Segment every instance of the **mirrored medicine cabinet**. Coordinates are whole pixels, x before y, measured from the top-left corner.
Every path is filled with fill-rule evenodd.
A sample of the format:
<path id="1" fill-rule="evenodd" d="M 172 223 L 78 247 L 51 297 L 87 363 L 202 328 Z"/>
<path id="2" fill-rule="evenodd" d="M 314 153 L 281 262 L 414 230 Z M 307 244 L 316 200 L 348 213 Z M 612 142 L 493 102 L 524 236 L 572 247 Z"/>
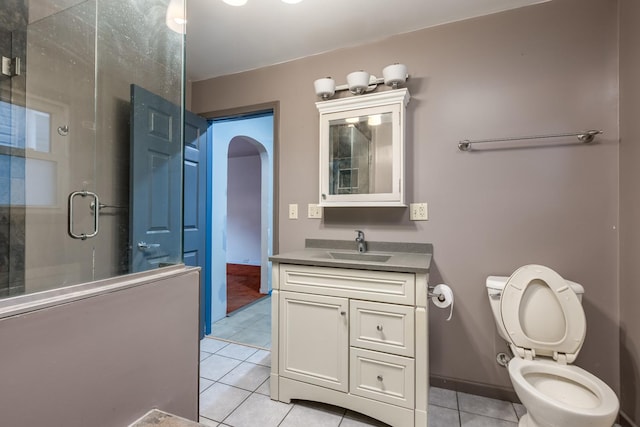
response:
<path id="1" fill-rule="evenodd" d="M 404 198 L 404 173 L 405 155 L 404 151 L 405 113 L 410 96 L 407 89 L 396 89 L 387 91 L 319 102 L 316 103 L 320 116 L 320 192 L 319 205 L 326 207 L 405 207 Z"/>

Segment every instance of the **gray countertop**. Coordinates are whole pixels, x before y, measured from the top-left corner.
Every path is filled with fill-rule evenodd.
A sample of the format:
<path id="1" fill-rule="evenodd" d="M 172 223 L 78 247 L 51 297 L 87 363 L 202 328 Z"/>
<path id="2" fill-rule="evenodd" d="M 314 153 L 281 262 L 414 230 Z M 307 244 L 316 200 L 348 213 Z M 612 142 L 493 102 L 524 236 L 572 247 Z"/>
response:
<path id="1" fill-rule="evenodd" d="M 433 255 L 433 248 L 431 244 L 386 242 L 367 242 L 367 252 L 362 256 L 357 253 L 355 241 L 312 239 L 305 239 L 305 249 L 275 255 L 269 258 L 273 263 L 285 263 L 290 264 L 359 269 L 366 270 L 420 273 L 428 273 Z M 335 259 L 339 256 L 348 259 Z"/>

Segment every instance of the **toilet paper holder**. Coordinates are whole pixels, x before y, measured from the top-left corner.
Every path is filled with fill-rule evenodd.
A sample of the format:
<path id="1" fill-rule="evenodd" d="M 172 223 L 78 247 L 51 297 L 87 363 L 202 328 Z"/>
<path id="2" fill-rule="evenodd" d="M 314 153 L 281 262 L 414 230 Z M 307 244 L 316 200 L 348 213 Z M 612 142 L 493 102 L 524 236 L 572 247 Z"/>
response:
<path id="1" fill-rule="evenodd" d="M 449 307 L 450 311 L 446 321 L 450 321 L 452 317 L 454 304 L 454 297 L 452 289 L 448 286 L 444 284 L 440 284 L 435 286 L 427 285 L 427 297 L 433 302 L 436 307 L 440 308 L 444 308 Z"/>
<path id="2" fill-rule="evenodd" d="M 428 288 L 428 292 L 427 296 L 428 298 L 432 298 L 436 297 L 439 301 L 443 301 L 446 299 L 445 298 L 444 294 L 440 293 L 436 293 L 434 292 L 435 288 L 436 287 L 432 285 L 428 285 L 427 290 Z"/>

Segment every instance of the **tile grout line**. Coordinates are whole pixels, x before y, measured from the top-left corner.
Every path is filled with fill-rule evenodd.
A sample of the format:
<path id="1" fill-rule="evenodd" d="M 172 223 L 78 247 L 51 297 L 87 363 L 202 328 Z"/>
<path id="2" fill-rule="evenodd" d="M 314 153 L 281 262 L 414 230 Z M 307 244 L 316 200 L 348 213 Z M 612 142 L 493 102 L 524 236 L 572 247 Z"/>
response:
<path id="1" fill-rule="evenodd" d="M 279 427 L 284 421 L 291 412 L 295 406 L 295 403 L 290 403 L 291 406 L 285 415 L 282 419 L 278 424 L 277 426 Z"/>
<path id="2" fill-rule="evenodd" d="M 461 410 L 460 409 L 459 413 L 465 413 L 471 415 L 481 416 L 481 417 L 493 419 L 493 420 L 504 421 L 517 424 L 519 421 L 516 414 L 516 421 L 506 419 L 502 418 L 498 418 L 493 416 L 475 413 Z"/>
<path id="3" fill-rule="evenodd" d="M 224 419 L 218 423 L 223 424 L 225 420 L 229 418 L 243 403 L 249 399 L 253 393 L 251 393 L 244 399 L 231 411 L 229 413 Z M 236 387 L 228 385 L 227 386 L 241 390 L 244 390 L 237 387 Z M 232 425 L 230 424 L 229 424 L 230 426 Z"/>

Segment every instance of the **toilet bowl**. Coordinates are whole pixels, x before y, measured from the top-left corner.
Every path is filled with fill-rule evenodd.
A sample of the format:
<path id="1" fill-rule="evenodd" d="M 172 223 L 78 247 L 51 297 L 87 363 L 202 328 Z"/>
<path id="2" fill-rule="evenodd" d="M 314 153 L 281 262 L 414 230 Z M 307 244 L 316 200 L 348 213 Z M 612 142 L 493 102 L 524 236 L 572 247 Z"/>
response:
<path id="1" fill-rule="evenodd" d="M 513 358 L 508 365 L 509 374 L 516 393 L 527 410 L 527 414 L 520 421 L 520 426 L 537 427 L 558 426 L 567 427 L 590 426 L 597 427 L 602 426 L 611 427 L 618 412 L 618 399 L 614 392 L 601 380 L 590 373 L 576 366 L 560 364 L 543 360 L 529 361 L 518 358 Z"/>
<path id="2" fill-rule="evenodd" d="M 527 410 L 527 414 L 520 419 L 519 427 L 611 427 L 617 415 L 619 404 L 617 396 L 607 384 L 587 371 L 571 364 L 575 359 L 582 346 L 586 332 L 586 319 L 576 289 L 580 294 L 584 291 L 580 285 L 566 281 L 555 272 L 547 267 L 536 265 L 527 265 L 517 270 L 509 278 L 492 276 L 487 279 L 488 293 L 499 332 L 508 342 L 514 355 L 508 364 L 508 371 L 516 393 Z M 504 283 L 501 293 L 496 283 Z"/>

